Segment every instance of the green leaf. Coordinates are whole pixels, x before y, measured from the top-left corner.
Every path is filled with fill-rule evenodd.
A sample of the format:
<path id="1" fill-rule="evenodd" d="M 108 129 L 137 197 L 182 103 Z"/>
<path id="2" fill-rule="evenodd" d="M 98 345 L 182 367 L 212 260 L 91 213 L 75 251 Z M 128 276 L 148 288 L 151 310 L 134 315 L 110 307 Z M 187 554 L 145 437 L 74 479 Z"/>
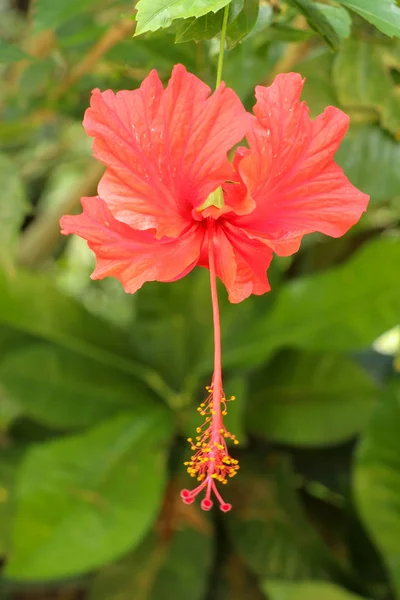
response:
<path id="1" fill-rule="evenodd" d="M 361 600 L 361 597 L 353 594 L 342 588 L 330 583 L 314 581 L 291 582 L 281 581 L 266 581 L 262 587 L 270 600 Z"/>
<path id="2" fill-rule="evenodd" d="M 15 45 L 8 42 L 0 37 L 0 64 L 8 64 L 12 63 L 17 62 L 24 59 L 30 58 L 22 49 Z"/>
<path id="3" fill-rule="evenodd" d="M 398 308 L 400 304 L 400 288 L 398 284 L 398 266 L 400 262 L 400 238 L 379 238 L 365 245 L 344 265 L 310 277 L 302 277 L 290 282 L 284 287 L 271 311 L 244 328 L 236 327 L 236 334 L 225 341 L 224 365 L 229 367 L 261 364 L 276 349 L 283 346 L 292 346 L 303 349 L 338 351 L 360 349 L 369 345 L 383 332 L 398 324 Z"/>
<path id="4" fill-rule="evenodd" d="M 351 17 L 348 11 L 344 8 L 316 2 L 317 7 L 325 16 L 330 23 L 341 39 L 345 39 L 349 37 L 351 33 L 351 29 L 352 21 Z"/>
<path id="5" fill-rule="evenodd" d="M 0 357 L 0 384 L 25 414 L 47 426 L 61 429 L 75 427 L 82 427 L 95 424 L 119 411 L 131 409 L 139 416 L 145 411 L 158 406 L 155 398 L 143 384 L 113 368 L 63 349 L 49 344 L 32 344 Z"/>
<path id="6" fill-rule="evenodd" d="M 169 507 L 173 512 L 167 540 L 160 530 L 159 534 L 152 532 L 136 550 L 121 561 L 102 570 L 95 579 L 88 600 L 160 600 L 171 600 L 171 598 L 189 598 L 193 600 L 201 600 L 205 597 L 212 557 L 212 529 L 204 514 L 199 511 L 192 511 L 192 518 L 188 519 L 181 508 L 181 501 L 176 491 L 175 502 L 180 502 L 179 509 L 173 506 Z"/>
<path id="7" fill-rule="evenodd" d="M 232 48 L 246 37 L 253 29 L 256 25 L 259 13 L 259 0 L 240 0 L 242 1 L 233 0 L 230 7 L 230 21 L 227 30 L 227 42 L 228 48 Z"/>
<path id="8" fill-rule="evenodd" d="M 185 19 L 179 22 L 176 29 L 175 43 L 180 43 L 187 42 L 192 40 L 196 42 L 204 40 L 209 40 L 219 34 L 222 26 L 223 10 L 216 13 L 210 13 L 198 18 Z"/>
<path id="9" fill-rule="evenodd" d="M 226 37 L 228 47 L 232 48 L 249 34 L 256 24 L 259 11 L 259 0 L 231 0 Z M 211 12 L 201 17 L 197 18 L 184 19 L 177 26 L 175 42 L 177 43 L 186 42 L 192 40 L 196 42 L 203 40 L 210 40 L 221 32 L 224 10 L 223 8 L 216 13 Z"/>
<path id="10" fill-rule="evenodd" d="M 338 0 L 339 3 L 357 13 L 376 27 L 385 34 L 389 36 L 400 36 L 400 9 L 394 0 Z"/>
<path id="11" fill-rule="evenodd" d="M 387 202 L 399 196 L 400 184 L 400 171 L 398 167 L 400 163 L 400 144 L 378 126 L 374 125 L 353 125 L 343 141 L 335 157 L 336 162 L 342 167 L 352 183 L 357 187 L 371 196 L 371 203 L 378 203 Z"/>
<path id="12" fill-rule="evenodd" d="M 251 392 L 252 403 L 248 405 L 247 421 L 250 431 L 278 443 L 300 446 L 322 446 L 341 443 L 353 437 L 363 429 L 377 400 L 378 387 L 366 372 L 351 360 L 345 357 L 328 353 L 321 354 L 287 351 L 278 355 L 256 381 Z"/>
<path id="13" fill-rule="evenodd" d="M 56 3 L 52 0 L 36 0 L 33 12 L 33 25 L 35 34 L 45 29 L 51 28 L 55 29 L 69 20 L 82 14 L 82 12 L 97 4 L 99 0 L 58 0 Z"/>
<path id="14" fill-rule="evenodd" d="M 354 494 L 357 508 L 362 518 L 364 525 L 374 540 L 389 570 L 398 597 L 400 597 L 400 550 L 399 546 L 400 532 L 400 523 L 399 518 L 400 506 L 400 381 L 398 377 L 392 388 L 383 399 L 382 403 L 378 406 L 360 443 L 356 457 L 354 476 Z"/>
<path id="15" fill-rule="evenodd" d="M 6 577 L 16 580 L 42 580 L 71 577 L 94 569 L 119 556 L 137 544 L 152 522 L 160 505 L 166 475 L 164 446 L 171 433 L 170 414 L 164 409 L 151 409 L 138 418 L 134 412 L 121 415 L 81 435 L 55 441 L 32 448 L 21 465 L 16 488 L 17 503 L 12 536 L 12 554 L 5 573 Z"/>
<path id="16" fill-rule="evenodd" d="M 342 45 L 335 58 L 333 69 L 333 79 L 339 100 L 342 106 L 349 109 L 359 109 L 375 111 L 380 119 L 382 124 L 394 134 L 400 132 L 400 98 L 399 93 L 392 80 L 386 61 L 385 49 L 383 45 L 370 43 L 360 40 L 348 40 Z"/>
<path id="17" fill-rule="evenodd" d="M 250 474 L 251 465 L 242 463 L 239 477 L 226 489 L 226 496 L 234 492 L 232 514 L 227 523 L 232 544 L 241 557 L 259 578 L 277 578 L 292 579 L 317 578 L 326 579 L 336 568 L 335 562 L 307 519 L 296 491 L 296 480 L 288 461 L 280 455 L 274 455 L 262 463 L 269 468 L 257 472 L 257 476 Z"/>
<path id="18" fill-rule="evenodd" d="M 187 0 L 139 0 L 136 6 L 137 12 L 136 18 L 137 24 L 135 35 L 139 35 L 148 31 L 155 31 L 161 28 L 165 28 L 170 26 L 173 20 L 178 19 L 186 19 L 192 17 L 200 17 L 210 12 L 215 13 L 228 4 L 231 0 L 193 0 L 188 3 Z"/>
<path id="19" fill-rule="evenodd" d="M 22 270 L 10 272 L 0 270 L 0 323 L 21 332 L 36 336 L 42 340 L 53 342 L 64 348 L 71 350 L 136 376 L 143 381 L 146 381 L 151 388 L 163 386 L 158 375 L 151 370 L 135 363 L 132 357 L 133 352 L 129 339 L 122 331 L 111 326 L 105 321 L 92 315 L 75 300 L 63 294 L 45 277 Z"/>
<path id="20" fill-rule="evenodd" d="M 1 191 L 0 202 L 0 262 L 4 262 L 8 263 L 14 252 L 19 232 L 25 216 L 30 209 L 26 194 L 26 190 L 15 164 L 6 156 L 0 153 L 0 187 Z"/>
<path id="21" fill-rule="evenodd" d="M 340 43 L 340 38 L 337 32 L 331 23 L 331 21 L 319 8 L 317 3 L 313 2 L 313 0 L 288 0 L 288 3 L 295 7 L 300 12 L 305 16 L 310 27 L 320 35 L 330 48 L 334 50 L 338 48 Z"/>

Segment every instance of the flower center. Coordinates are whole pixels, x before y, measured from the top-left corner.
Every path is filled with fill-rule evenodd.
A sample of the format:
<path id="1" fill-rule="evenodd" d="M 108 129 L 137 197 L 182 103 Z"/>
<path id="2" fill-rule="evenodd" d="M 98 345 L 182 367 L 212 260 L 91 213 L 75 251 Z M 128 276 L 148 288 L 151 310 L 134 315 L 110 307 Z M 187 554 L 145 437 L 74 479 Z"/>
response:
<path id="1" fill-rule="evenodd" d="M 197 212 L 201 212 L 210 207 L 215 207 L 219 209 L 223 208 L 224 204 L 224 200 L 223 191 L 221 186 L 220 186 L 210 194 L 206 200 L 201 206 L 197 208 Z"/>

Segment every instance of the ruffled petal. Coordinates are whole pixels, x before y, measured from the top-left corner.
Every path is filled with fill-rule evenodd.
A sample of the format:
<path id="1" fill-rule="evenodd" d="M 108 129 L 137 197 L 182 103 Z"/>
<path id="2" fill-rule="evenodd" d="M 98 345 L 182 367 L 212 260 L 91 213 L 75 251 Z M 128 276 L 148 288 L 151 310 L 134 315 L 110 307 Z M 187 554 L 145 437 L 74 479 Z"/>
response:
<path id="1" fill-rule="evenodd" d="M 227 151 L 243 138 L 248 127 L 249 117 L 236 94 L 222 84 L 211 96 L 209 87 L 179 64 L 175 68 L 165 91 L 156 72 L 152 71 L 138 90 L 117 92 L 94 90 L 90 108 L 86 111 L 84 125 L 88 134 L 94 138 L 94 155 L 108 167 L 99 185 L 99 194 L 106 202 L 115 217 L 137 229 L 155 228 L 158 239 L 165 235 L 175 237 L 187 227 L 193 207 L 200 206 L 212 191 L 232 176 L 232 167 L 227 158 Z"/>
<path id="2" fill-rule="evenodd" d="M 262 243 L 254 239 L 250 239 L 245 232 L 231 225 L 226 221 L 215 221 L 213 232 L 213 243 L 216 272 L 217 276 L 222 280 L 228 292 L 229 301 L 237 304 L 252 294 L 261 295 L 271 290 L 267 277 L 267 271 L 273 256 L 272 250 Z M 209 269 L 208 248 L 208 234 L 207 232 L 199 265 Z"/>
<path id="3" fill-rule="evenodd" d="M 118 278 L 127 293 L 135 293 L 146 281 L 172 281 L 182 277 L 197 264 L 205 233 L 204 224 L 195 224 L 187 229 L 178 239 L 164 238 L 157 240 L 151 231 L 138 231 L 115 219 L 104 201 L 100 197 L 82 198 L 83 212 L 78 215 L 62 217 L 60 222 L 63 235 L 76 234 L 85 239 L 96 256 L 96 268 L 92 275 L 93 280 L 111 276 Z"/>
<path id="4" fill-rule="evenodd" d="M 307 106 L 299 101 L 304 80 L 297 73 L 279 74 L 270 88 L 260 87 L 256 88 L 257 103 L 254 110 L 257 119 L 253 121 L 248 137 L 250 152 L 242 158 L 238 166 L 242 178 L 256 204 L 256 208 L 251 214 L 235 218 L 235 222 L 248 230 L 249 235 L 261 239 L 280 255 L 288 255 L 298 250 L 303 235 L 316 231 L 335 237 L 343 235 L 355 224 L 366 209 L 369 197 L 355 188 L 346 177 L 341 169 L 334 161 L 334 156 L 349 125 L 349 117 L 337 108 L 329 107 L 314 121 L 310 120 Z"/>

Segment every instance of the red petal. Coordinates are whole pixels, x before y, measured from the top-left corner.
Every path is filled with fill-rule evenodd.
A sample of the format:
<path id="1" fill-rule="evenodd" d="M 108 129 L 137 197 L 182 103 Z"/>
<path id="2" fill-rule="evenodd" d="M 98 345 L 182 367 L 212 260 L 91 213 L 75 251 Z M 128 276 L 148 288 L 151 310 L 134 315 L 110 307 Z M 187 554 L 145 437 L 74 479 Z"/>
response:
<path id="1" fill-rule="evenodd" d="M 334 155 L 348 127 L 349 119 L 341 110 L 329 106 L 314 122 L 309 119 L 307 106 L 299 101 L 303 83 L 299 74 L 289 73 L 278 76 L 269 88 L 260 87 L 256 89 L 257 103 L 254 110 L 256 117 L 248 136 L 251 152 L 239 163 L 239 170 L 257 206 L 251 214 L 235 218 L 235 222 L 248 229 L 250 235 L 262 239 L 279 255 L 288 255 L 298 250 L 303 234 L 318 231 L 333 237 L 339 237 L 358 221 L 368 202 L 368 196 L 355 188 L 334 161 Z"/>
<path id="2" fill-rule="evenodd" d="M 156 228 L 158 237 L 165 235 L 176 237 L 188 224 L 192 208 L 201 205 L 212 191 L 232 176 L 232 168 L 227 158 L 227 151 L 244 136 L 249 122 L 249 117 L 235 93 L 221 84 L 216 92 L 210 96 L 210 89 L 199 79 L 186 71 L 181 64 L 174 68 L 168 87 L 164 90 L 156 72 L 152 71 L 137 90 L 116 93 L 94 90 L 90 107 L 86 112 L 84 123 L 87 133 L 94 137 L 94 155 L 108 167 L 99 185 L 99 194 L 104 198 L 115 217 L 138 229 Z"/>
<path id="3" fill-rule="evenodd" d="M 231 225 L 226 221 L 215 221 L 214 230 L 214 245 L 216 274 L 223 282 L 227 289 L 230 302 L 238 303 L 250 296 L 251 294 L 262 295 L 271 289 L 266 274 L 273 255 L 272 250 L 262 243 L 254 239 L 249 239 L 245 232 Z M 209 269 L 207 247 L 207 239 L 204 244 L 200 265 Z"/>
<path id="4" fill-rule="evenodd" d="M 96 256 L 97 262 L 96 269 L 92 275 L 92 279 L 101 279 L 108 276 L 116 277 L 123 285 L 126 292 L 134 293 L 147 281 L 169 281 L 179 279 L 195 266 L 199 258 L 201 246 L 204 238 L 204 227 L 200 224 L 193 225 L 177 239 L 165 238 L 157 240 L 150 231 L 138 231 L 114 218 L 104 201 L 99 197 L 82 198 L 83 212 L 79 215 L 62 217 L 60 222 L 63 235 L 76 234 L 86 240 Z"/>

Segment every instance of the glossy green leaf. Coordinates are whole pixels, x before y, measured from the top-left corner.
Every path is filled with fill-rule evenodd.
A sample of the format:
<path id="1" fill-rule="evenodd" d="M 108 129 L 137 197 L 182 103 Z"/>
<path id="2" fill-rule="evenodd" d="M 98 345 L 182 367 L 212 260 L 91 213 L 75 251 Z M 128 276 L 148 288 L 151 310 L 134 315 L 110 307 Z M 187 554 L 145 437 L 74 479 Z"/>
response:
<path id="1" fill-rule="evenodd" d="M 232 545 L 253 572 L 261 579 L 270 578 L 296 579 L 315 578 L 326 579 L 332 571 L 336 569 L 335 562 L 307 519 L 296 491 L 296 482 L 288 461 L 279 455 L 273 455 L 269 461 L 263 460 L 264 469 L 257 471 L 257 475 L 250 475 L 251 466 L 247 462 L 243 463 L 239 476 L 227 489 L 225 494 L 233 504 L 232 514 L 227 523 Z"/>
<path id="2" fill-rule="evenodd" d="M 167 538 L 160 528 L 159 534 L 152 532 L 136 550 L 121 561 L 102 570 L 95 579 L 88 600 L 159 600 L 169 600 L 173 598 L 189 598 L 193 600 L 201 600 L 205 597 L 212 557 L 212 528 L 204 513 L 190 511 L 192 515 L 191 520 L 182 508 L 178 493 L 170 506 L 173 513 Z M 180 510 L 174 508 L 173 503 L 179 503 Z"/>
<path id="3" fill-rule="evenodd" d="M 340 4 L 352 10 L 360 15 L 376 27 L 385 34 L 389 36 L 400 36 L 400 7 L 397 5 L 395 0 L 337 0 Z"/>
<path id="4" fill-rule="evenodd" d="M 400 523 L 399 519 L 400 505 L 400 383 L 398 378 L 388 393 L 382 398 L 382 402 L 377 408 L 364 435 L 361 440 L 356 457 L 354 476 L 354 494 L 356 505 L 364 525 L 369 532 L 377 546 L 389 571 L 398 596 L 400 596 L 400 551 L 399 547 L 400 531 Z"/>
<path id="5" fill-rule="evenodd" d="M 316 275 L 299 278 L 288 283 L 282 290 L 272 310 L 246 327 L 237 329 L 235 336 L 226 341 L 224 356 L 224 366 L 260 364 L 279 347 L 290 346 L 307 349 L 338 351 L 360 349 L 371 344 L 381 333 L 398 324 L 398 308 L 400 304 L 400 287 L 398 283 L 398 266 L 400 262 L 400 238 L 377 239 L 363 246 L 346 264 Z"/>
<path id="6" fill-rule="evenodd" d="M 171 433 L 170 414 L 164 409 L 151 409 L 138 418 L 135 412 L 123 414 L 81 435 L 50 442 L 30 449 L 20 469 L 16 491 L 17 503 L 12 538 L 12 555 L 6 569 L 6 577 L 16 580 L 41 580 L 71 577 L 91 570 L 119 556 L 137 544 L 152 522 L 160 505 L 166 475 L 164 447 Z"/>
<path id="7" fill-rule="evenodd" d="M 136 6 L 137 12 L 136 18 L 137 22 L 136 35 L 139 35 L 148 31 L 155 31 L 161 28 L 165 28 L 170 26 L 173 20 L 178 19 L 186 19 L 192 17 L 200 17 L 210 12 L 215 13 L 228 4 L 231 0 L 194 0 L 188 3 L 186 0 L 139 0 Z"/>
<path id="8" fill-rule="evenodd" d="M 331 49 L 338 49 L 340 42 L 340 38 L 338 33 L 332 24 L 330 19 L 319 9 L 318 4 L 311 0 L 288 0 L 288 3 L 295 7 L 300 12 L 305 16 L 310 27 L 317 32 L 328 45 Z"/>
<path id="9" fill-rule="evenodd" d="M 30 57 L 20 48 L 14 44 L 8 42 L 4 39 L 0 38 L 0 64 L 8 64 L 16 62 Z"/>
<path id="10" fill-rule="evenodd" d="M 351 28 L 352 22 L 351 17 L 348 11 L 342 7 L 334 6 L 328 4 L 324 4 L 317 2 L 316 4 L 319 10 L 323 13 L 330 23 L 338 35 L 341 39 L 345 39 L 349 37 L 351 33 Z"/>
<path id="11" fill-rule="evenodd" d="M 20 228 L 23 222 L 25 216 L 30 209 L 24 184 L 16 166 L 6 155 L 0 153 L 0 187 L 1 191 L 0 202 L 0 262 L 7 263 L 14 251 Z"/>
<path id="12" fill-rule="evenodd" d="M 355 186 L 367 193 L 371 196 L 371 202 L 376 203 L 386 202 L 400 195 L 400 172 L 396 165 L 400 159 L 400 144 L 378 126 L 372 125 L 352 126 L 336 154 L 335 159 Z"/>
<path id="13" fill-rule="evenodd" d="M 252 387 L 251 395 L 252 401 L 248 406 L 247 415 L 248 427 L 252 433 L 265 437 L 275 442 L 297 446 L 322 446 L 344 442 L 363 430 L 377 401 L 379 393 L 378 387 L 367 373 L 353 361 L 343 356 L 328 353 L 324 354 L 304 353 L 289 351 L 278 355 L 258 377 Z"/>
<path id="14" fill-rule="evenodd" d="M 118 412 L 130 410 L 140 417 L 144 412 L 157 407 L 156 399 L 144 384 L 115 369 L 69 351 L 49 344 L 31 344 L 0 357 L 0 385 L 17 403 L 18 408 L 30 417 L 47 426 L 62 429 L 92 425 Z"/>
<path id="15" fill-rule="evenodd" d="M 360 596 L 354 594 L 336 585 L 327 582 L 309 581 L 294 582 L 276 581 L 266 581 L 263 586 L 264 591 L 267 593 L 270 600 L 362 600 Z"/>

